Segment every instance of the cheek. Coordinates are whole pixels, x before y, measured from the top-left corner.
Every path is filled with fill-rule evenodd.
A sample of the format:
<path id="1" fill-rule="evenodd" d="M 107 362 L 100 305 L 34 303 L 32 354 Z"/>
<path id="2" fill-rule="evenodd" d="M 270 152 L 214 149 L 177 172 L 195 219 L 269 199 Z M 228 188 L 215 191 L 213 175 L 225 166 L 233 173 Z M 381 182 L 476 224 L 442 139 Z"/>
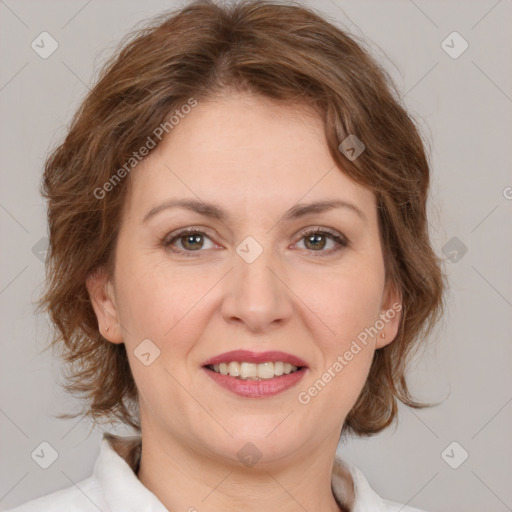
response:
<path id="1" fill-rule="evenodd" d="M 297 288 L 308 308 L 315 314 L 311 321 L 319 327 L 316 328 L 317 339 L 332 357 L 332 351 L 338 352 L 345 349 L 348 344 L 367 328 L 373 325 L 378 318 L 384 284 L 384 271 L 383 266 L 378 260 L 362 259 L 355 264 L 347 264 L 337 269 L 332 269 L 328 273 L 318 274 L 313 278 L 305 277 L 297 277 L 303 283 Z"/>
<path id="2" fill-rule="evenodd" d="M 212 275 L 197 275 L 192 279 L 182 272 L 177 272 L 167 266 L 159 265 L 149 265 L 141 258 L 132 257 L 121 262 L 116 268 L 118 307 L 118 314 L 123 326 L 124 340 L 132 373 L 140 394 L 144 397 L 144 403 L 157 407 L 164 396 L 180 406 L 185 407 L 180 391 L 173 376 L 182 381 L 183 363 L 193 346 L 193 341 L 199 338 L 204 327 L 201 323 L 202 300 L 216 281 Z M 166 389 L 168 394 L 160 395 L 154 393 L 154 389 Z"/>
<path id="3" fill-rule="evenodd" d="M 378 279 L 373 280 L 368 276 L 359 276 L 358 280 L 350 276 L 345 279 L 340 279 L 339 285 L 331 290 L 331 313 L 334 324 L 334 329 L 339 340 L 345 344 L 348 339 L 354 339 L 367 328 L 374 324 L 378 317 L 381 298 L 382 288 Z"/>
<path id="4" fill-rule="evenodd" d="M 128 338 L 135 336 L 152 336 L 163 341 L 178 328 L 182 328 L 186 323 L 186 316 L 198 306 L 214 283 L 212 275 L 199 268 L 195 271 L 192 279 L 189 272 L 182 272 L 171 267 L 165 262 L 155 264 L 155 260 L 141 255 L 131 257 L 119 262 L 116 271 L 117 288 L 119 292 L 118 311 L 128 332 Z"/>
<path id="5" fill-rule="evenodd" d="M 118 311 L 123 327 L 125 344 L 134 378 L 142 394 L 151 395 L 151 390 L 160 387 L 162 383 L 172 379 L 168 372 L 177 376 L 182 375 L 185 370 L 183 364 L 204 330 L 205 308 L 208 293 L 219 279 L 214 273 L 196 268 L 191 279 L 191 272 L 183 272 L 177 271 L 166 264 L 154 264 L 154 260 L 132 257 L 119 264 L 116 269 L 119 295 Z M 142 353 L 158 354 L 148 367 L 138 357 Z M 148 266 L 147 261 L 153 262 Z"/>
<path id="6" fill-rule="evenodd" d="M 382 277 L 377 273 L 362 273 L 353 273 L 339 276 L 337 280 L 332 280 L 324 288 L 324 294 L 316 293 L 317 309 L 322 320 L 314 336 L 319 351 L 322 355 L 319 366 L 312 368 L 312 375 L 307 387 L 302 387 L 298 400 L 302 404 L 311 404 L 320 410 L 327 410 L 338 413 L 331 415 L 332 421 L 347 414 L 355 403 L 366 381 L 373 357 L 376 338 L 373 328 L 378 318 L 382 287 Z"/>
<path id="7" fill-rule="evenodd" d="M 338 411 L 343 415 L 347 414 L 356 401 L 365 383 L 373 357 L 376 338 L 375 323 L 379 318 L 381 301 L 384 284 L 384 268 L 380 259 L 359 259 L 359 264 L 349 265 L 335 274 L 335 278 L 323 282 L 323 293 L 318 292 L 316 297 L 323 320 L 330 330 L 323 329 L 324 335 L 315 337 L 324 356 L 322 368 L 316 369 L 313 387 L 306 392 L 309 397 L 318 396 L 317 407 L 323 407 Z"/>

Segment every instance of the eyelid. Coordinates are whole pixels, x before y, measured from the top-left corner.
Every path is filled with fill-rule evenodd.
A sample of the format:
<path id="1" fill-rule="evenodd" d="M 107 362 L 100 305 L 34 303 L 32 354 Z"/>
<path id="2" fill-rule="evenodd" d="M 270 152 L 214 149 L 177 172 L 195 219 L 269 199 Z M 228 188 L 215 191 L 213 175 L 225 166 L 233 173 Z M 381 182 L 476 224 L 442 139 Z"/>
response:
<path id="1" fill-rule="evenodd" d="M 338 238 L 342 240 L 348 244 L 349 242 L 346 236 L 340 232 L 331 228 L 320 226 L 312 226 L 305 228 L 298 233 L 302 237 L 313 234 L 317 233 L 322 234 L 326 234 L 331 236 L 334 238 Z"/>
<path id="2" fill-rule="evenodd" d="M 208 234 L 206 228 L 192 225 L 193 226 L 188 226 L 183 228 L 179 228 L 170 232 L 166 234 L 163 240 L 169 242 L 178 236 L 183 235 L 189 233 L 201 233 Z"/>

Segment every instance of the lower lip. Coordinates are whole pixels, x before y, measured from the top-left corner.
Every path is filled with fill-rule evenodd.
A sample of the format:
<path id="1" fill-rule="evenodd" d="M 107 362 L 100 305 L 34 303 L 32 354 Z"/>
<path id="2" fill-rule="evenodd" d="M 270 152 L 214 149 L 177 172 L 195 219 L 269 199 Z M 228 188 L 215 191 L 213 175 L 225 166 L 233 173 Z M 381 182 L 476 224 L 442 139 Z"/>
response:
<path id="1" fill-rule="evenodd" d="M 276 395 L 295 386 L 303 377 L 306 371 L 305 367 L 293 373 L 283 375 L 268 379 L 258 381 L 250 380 L 242 380 L 231 376 L 218 373 L 203 367 L 206 372 L 216 383 L 239 396 L 255 398 L 268 397 Z"/>

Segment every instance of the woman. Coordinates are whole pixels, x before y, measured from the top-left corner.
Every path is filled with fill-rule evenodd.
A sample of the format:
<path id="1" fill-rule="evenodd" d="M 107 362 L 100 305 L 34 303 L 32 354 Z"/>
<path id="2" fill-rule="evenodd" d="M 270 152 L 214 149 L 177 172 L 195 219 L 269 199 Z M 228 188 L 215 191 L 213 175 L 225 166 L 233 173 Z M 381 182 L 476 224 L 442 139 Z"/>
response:
<path id="1" fill-rule="evenodd" d="M 405 378 L 407 360 L 430 331 L 442 312 L 443 275 L 429 241 L 426 208 L 430 172 L 423 144 L 412 120 L 393 94 L 390 79 L 352 38 L 305 7 L 253 1 L 222 7 L 201 0 L 167 16 L 137 34 L 106 67 L 76 115 L 65 141 L 47 159 L 44 175 L 50 233 L 47 292 L 42 302 L 56 326 L 55 345 L 72 368 L 68 388 L 88 399 L 85 413 L 98 421 L 116 418 L 140 431 L 140 436 L 123 438 L 105 434 L 93 475 L 78 485 L 35 500 L 14 510 L 153 510 L 406 511 L 417 510 L 382 499 L 370 487 L 360 470 L 335 455 L 341 434 L 369 435 L 382 431 L 396 419 L 397 401 L 420 408 L 410 395 Z"/>

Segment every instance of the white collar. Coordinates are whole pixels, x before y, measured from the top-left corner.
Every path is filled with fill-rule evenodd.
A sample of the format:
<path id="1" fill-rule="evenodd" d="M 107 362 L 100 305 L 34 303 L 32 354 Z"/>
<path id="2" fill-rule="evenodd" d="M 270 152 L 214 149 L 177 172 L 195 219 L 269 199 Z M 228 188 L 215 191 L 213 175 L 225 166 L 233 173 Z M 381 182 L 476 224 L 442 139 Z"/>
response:
<path id="1" fill-rule="evenodd" d="M 140 459 L 141 447 L 141 436 L 120 437 L 109 433 L 104 433 L 101 443 L 100 453 L 95 465 L 93 475 L 103 488 L 104 497 L 109 507 L 112 512 L 168 512 L 155 495 L 140 482 L 136 475 L 137 467 Z M 389 509 L 381 497 L 372 490 L 368 482 L 360 470 L 337 455 L 334 462 L 331 481 L 333 493 L 338 502 L 349 512 L 383 512 Z M 405 506 L 404 511 L 409 509 Z"/>

